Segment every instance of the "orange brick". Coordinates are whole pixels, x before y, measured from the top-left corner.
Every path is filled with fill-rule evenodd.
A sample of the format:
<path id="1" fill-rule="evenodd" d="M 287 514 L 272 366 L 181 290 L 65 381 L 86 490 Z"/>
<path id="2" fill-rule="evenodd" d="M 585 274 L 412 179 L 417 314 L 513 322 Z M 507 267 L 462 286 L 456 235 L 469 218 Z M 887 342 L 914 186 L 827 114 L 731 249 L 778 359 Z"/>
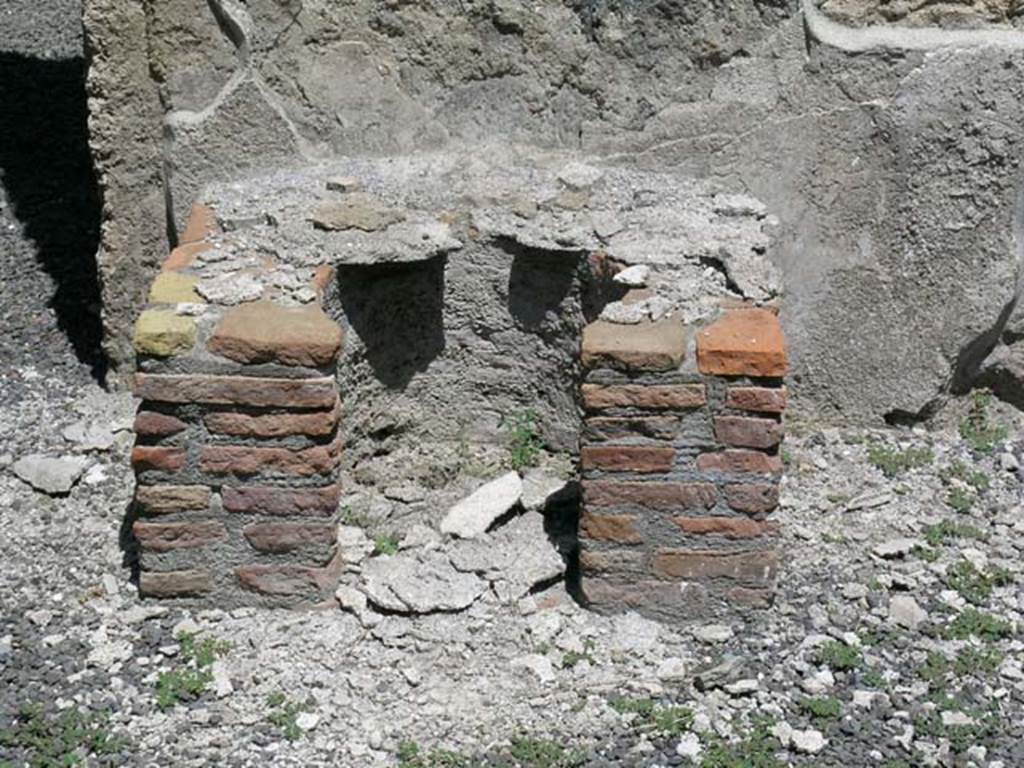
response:
<path id="1" fill-rule="evenodd" d="M 148 446 L 135 446 L 132 451 L 131 462 L 136 472 L 152 470 L 170 472 L 178 471 L 184 467 L 186 460 L 186 452 L 183 448 Z"/>
<path id="2" fill-rule="evenodd" d="M 679 509 L 711 508 L 716 503 L 717 493 L 715 485 L 708 483 L 584 481 L 583 486 L 585 504 L 597 508 L 605 508 L 623 506 L 634 506 L 651 509 Z"/>
<path id="3" fill-rule="evenodd" d="M 580 535 L 587 538 L 627 544 L 642 543 L 642 538 L 636 529 L 635 524 L 638 518 L 632 515 L 598 515 L 588 512 L 584 512 L 580 519 Z"/>
<path id="4" fill-rule="evenodd" d="M 246 477 L 261 474 L 276 474 L 295 475 L 305 477 L 333 473 L 339 462 L 340 443 L 297 450 L 271 447 L 229 446 L 205 446 L 200 453 L 200 471 L 218 475 L 227 474 Z"/>
<path id="5" fill-rule="evenodd" d="M 174 249 L 163 263 L 161 269 L 166 272 L 182 270 L 188 268 L 199 254 L 211 250 L 212 246 L 208 243 L 204 242 L 196 242 L 187 244 L 181 245 Z"/>
<path id="6" fill-rule="evenodd" d="M 341 491 L 339 485 L 331 485 L 320 488 L 284 488 L 252 486 L 222 488 L 222 498 L 225 512 L 256 513 L 275 516 L 329 517 L 336 512 Z"/>
<path id="7" fill-rule="evenodd" d="M 752 417 L 732 416 L 719 416 L 714 419 L 715 435 L 720 442 L 737 447 L 767 449 L 772 448 L 780 443 L 784 435 L 784 429 L 781 423 L 768 419 Z"/>
<path id="8" fill-rule="evenodd" d="M 740 410 L 769 413 L 781 413 L 785 410 L 787 402 L 787 393 L 785 387 L 774 388 L 754 387 L 728 387 L 725 406 Z"/>
<path id="9" fill-rule="evenodd" d="M 184 571 L 158 572 L 140 572 L 139 577 L 139 593 L 144 596 L 162 598 L 182 597 L 203 594 L 213 591 L 213 583 L 210 573 L 204 570 L 186 570 Z"/>
<path id="10" fill-rule="evenodd" d="M 196 203 L 192 207 L 184 230 L 179 239 L 179 244 L 190 244 L 204 240 L 220 231 L 213 209 L 204 204 Z"/>
<path id="11" fill-rule="evenodd" d="M 328 436 L 335 430 L 340 416 L 340 400 L 331 411 L 300 412 L 254 415 L 232 412 L 219 412 L 207 414 L 203 419 L 208 430 L 213 433 L 238 436 L 268 438 L 298 435 L 317 436 Z"/>
<path id="12" fill-rule="evenodd" d="M 669 471 L 674 464 L 675 450 L 669 446 L 629 445 L 602 445 L 600 446 L 584 446 L 581 451 L 581 462 L 583 469 L 595 469 L 611 471 L 630 471 L 640 473 L 656 473 Z"/>
<path id="13" fill-rule="evenodd" d="M 762 309 L 730 310 L 720 319 L 699 333 L 697 339 L 698 368 L 703 374 L 766 377 L 778 378 L 785 375 L 787 368 L 785 342 L 781 327 L 775 313 Z"/>
<path id="14" fill-rule="evenodd" d="M 749 586 L 762 586 L 769 583 L 774 579 L 778 566 L 778 557 L 774 551 L 725 552 L 716 550 L 693 551 L 689 550 L 660 550 L 653 559 L 653 572 L 662 577 L 686 580 L 704 580 L 725 579 L 739 582 Z"/>
<path id="15" fill-rule="evenodd" d="M 227 532 L 223 524 L 213 521 L 164 523 L 136 521 L 133 525 L 133 533 L 144 549 L 154 552 L 165 552 L 179 549 L 196 548 L 214 544 L 227 539 Z"/>
<path id="16" fill-rule="evenodd" d="M 185 430 L 187 426 L 184 421 L 172 416 L 156 412 L 141 411 L 136 414 L 133 429 L 137 435 L 160 437 L 173 435 Z"/>
<path id="17" fill-rule="evenodd" d="M 184 512 L 207 511 L 212 493 L 209 487 L 201 486 L 159 485 L 153 486 L 137 486 L 135 494 L 135 502 L 142 514 L 151 515 L 160 515 Z"/>
<path id="18" fill-rule="evenodd" d="M 714 453 L 705 453 L 697 456 L 697 466 L 700 471 L 731 473 L 771 474 L 780 474 L 783 470 L 783 464 L 780 456 L 767 454 L 759 451 L 733 449 Z"/>
<path id="19" fill-rule="evenodd" d="M 323 366 L 331 364 L 336 359 L 342 343 L 341 328 L 317 306 L 285 307 L 266 300 L 242 304 L 227 311 L 217 326 L 207 346 L 210 351 L 236 361 L 251 364 L 271 362 L 291 366 Z"/>
<path id="20" fill-rule="evenodd" d="M 134 393 L 145 400 L 170 403 L 197 403 L 215 405 L 243 405 L 257 407 L 332 408 L 337 398 L 336 384 L 332 377 L 309 379 L 279 379 L 233 376 L 218 376 L 163 374 L 139 374 L 135 376 Z"/>
<path id="21" fill-rule="evenodd" d="M 271 522 L 248 524 L 243 530 L 243 535 L 254 549 L 265 552 L 284 553 L 307 547 L 321 547 L 334 545 L 337 538 L 337 529 L 333 524 L 311 523 Z"/>
<path id="22" fill-rule="evenodd" d="M 778 485 L 771 483 L 749 483 L 747 484 L 734 484 L 726 486 L 724 493 L 728 506 L 734 510 L 753 515 L 764 515 L 778 507 L 779 493 Z"/>

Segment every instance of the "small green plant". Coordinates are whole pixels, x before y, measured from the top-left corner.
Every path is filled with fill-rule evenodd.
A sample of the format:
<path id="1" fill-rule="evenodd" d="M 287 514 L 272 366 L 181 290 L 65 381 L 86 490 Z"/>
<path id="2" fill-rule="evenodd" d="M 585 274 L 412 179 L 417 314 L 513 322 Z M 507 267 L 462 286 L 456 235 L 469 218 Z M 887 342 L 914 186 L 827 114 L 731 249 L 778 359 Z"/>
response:
<path id="1" fill-rule="evenodd" d="M 1003 568 L 998 568 L 984 572 L 978 570 L 970 561 L 962 560 L 952 566 L 947 570 L 945 579 L 947 586 L 955 590 L 966 600 L 974 605 L 980 606 L 985 604 L 991 596 L 992 592 L 995 587 L 1008 585 L 1012 583 L 1012 577 L 1009 571 Z"/>
<path id="2" fill-rule="evenodd" d="M 754 722 L 750 733 L 736 742 L 728 742 L 720 738 L 713 738 L 707 745 L 699 768 L 784 768 L 785 764 L 779 761 L 775 755 L 779 748 L 779 742 L 771 734 L 772 721 L 767 718 L 759 718 Z"/>
<path id="3" fill-rule="evenodd" d="M 966 463 L 959 460 L 952 463 L 943 477 L 943 481 L 948 485 L 952 479 L 956 479 L 970 486 L 979 493 L 983 493 L 989 489 L 990 485 L 990 479 L 986 472 L 978 470 L 971 470 Z"/>
<path id="4" fill-rule="evenodd" d="M 609 706 L 617 712 L 626 715 L 636 715 L 635 722 L 637 729 L 646 732 L 656 732 L 663 735 L 678 736 L 689 730 L 693 722 L 693 713 L 689 708 L 677 706 L 665 706 L 659 705 L 649 698 L 639 698 L 613 697 L 609 702 Z"/>
<path id="5" fill-rule="evenodd" d="M 18 765 L 27 765 L 33 768 L 61 768 L 86 764 L 89 758 L 115 754 L 127 746 L 127 740 L 112 735 L 109 730 L 109 711 L 89 712 L 76 707 L 57 713 L 47 712 L 41 704 L 27 703 L 21 706 L 8 729 L 0 730 L 0 747 L 7 756 L 18 754 Z M 0 764 L 14 766 L 14 760 Z"/>
<path id="6" fill-rule="evenodd" d="M 592 653 L 595 647 L 595 641 L 591 638 L 585 638 L 582 644 L 582 651 L 579 652 L 570 650 L 563 654 L 562 663 L 562 667 L 567 669 L 575 666 L 582 661 L 587 661 L 593 664 L 594 660 Z"/>
<path id="7" fill-rule="evenodd" d="M 204 638 L 198 641 L 196 635 L 191 633 L 181 633 L 178 637 L 181 666 L 160 674 L 157 681 L 157 707 L 163 710 L 168 709 L 179 703 L 196 699 L 205 691 L 214 678 L 210 668 L 216 659 L 227 654 L 231 647 L 230 643 L 212 638 Z"/>
<path id="8" fill-rule="evenodd" d="M 864 671 L 860 678 L 861 682 L 868 687 L 878 689 L 882 689 L 886 688 L 886 682 L 880 671 L 873 669 L 869 669 Z"/>
<path id="9" fill-rule="evenodd" d="M 860 650 L 843 642 L 832 640 L 823 644 L 818 650 L 818 661 L 837 671 L 847 671 L 855 669 L 860 665 L 862 658 Z"/>
<path id="10" fill-rule="evenodd" d="M 960 651 L 954 663 L 954 672 L 961 677 L 984 674 L 990 674 L 996 672 L 1004 659 L 1004 654 L 995 648 L 978 648 L 971 646 L 967 646 Z"/>
<path id="11" fill-rule="evenodd" d="M 941 522 L 924 528 L 924 538 L 931 547 L 938 547 L 955 538 L 982 540 L 986 538 L 985 534 L 976 527 L 953 520 L 945 520 Z"/>
<path id="12" fill-rule="evenodd" d="M 912 551 L 914 555 L 923 561 L 929 563 L 937 561 L 940 556 L 940 550 L 920 545 L 915 545 Z"/>
<path id="13" fill-rule="evenodd" d="M 993 453 L 998 445 L 1006 440 L 1008 435 L 1008 429 L 1005 425 L 995 424 L 990 419 L 989 410 L 993 397 L 989 390 L 982 390 L 972 393 L 971 402 L 967 416 L 959 427 L 960 436 L 976 454 L 987 455 Z"/>
<path id="14" fill-rule="evenodd" d="M 926 660 L 917 668 L 918 677 L 929 684 L 930 691 L 944 691 L 946 681 L 951 669 L 950 661 L 945 655 L 937 651 L 932 651 L 927 654 Z"/>
<path id="15" fill-rule="evenodd" d="M 350 506 L 346 505 L 339 510 L 339 522 L 343 525 L 362 528 L 365 529 L 370 527 L 372 521 L 364 514 L 354 509 Z"/>
<path id="16" fill-rule="evenodd" d="M 271 710 L 267 717 L 268 721 L 280 730 L 288 741 L 296 741 L 302 737 L 303 731 L 299 726 L 297 720 L 300 713 L 311 710 L 311 702 L 301 703 L 291 701 L 281 692 L 274 692 L 267 696 L 267 704 Z"/>
<path id="17" fill-rule="evenodd" d="M 537 465 L 543 445 L 537 429 L 537 416 L 535 412 L 528 410 L 518 414 L 504 419 L 502 425 L 507 434 L 510 454 L 509 461 L 511 468 L 517 471 Z"/>
<path id="18" fill-rule="evenodd" d="M 961 514 L 967 514 L 971 509 L 974 502 L 974 495 L 969 491 L 961 487 L 957 487 L 950 490 L 946 498 L 946 503 L 955 511 Z"/>
<path id="19" fill-rule="evenodd" d="M 934 459 L 934 453 L 930 447 L 912 447 L 902 450 L 876 443 L 868 445 L 868 459 L 871 464 L 880 470 L 887 478 L 894 478 L 912 469 L 928 466 Z"/>
<path id="20" fill-rule="evenodd" d="M 800 703 L 801 708 L 813 718 L 821 720 L 830 720 L 840 718 L 842 711 L 842 706 L 840 700 L 834 697 L 828 696 L 822 697 L 804 698 Z"/>
<path id="21" fill-rule="evenodd" d="M 399 542 L 395 536 L 388 534 L 377 536 L 374 543 L 374 554 L 379 555 L 396 555 L 399 551 Z"/>
<path id="22" fill-rule="evenodd" d="M 427 753 L 422 752 L 418 744 L 412 741 L 404 741 L 399 744 L 398 750 L 399 768 L 471 768 L 471 762 L 466 758 L 454 752 L 437 748 Z"/>
<path id="23" fill-rule="evenodd" d="M 1012 636 L 1014 630 L 1010 624 L 991 615 L 980 611 L 975 608 L 969 607 L 962 611 L 946 628 L 943 634 L 946 639 L 966 640 L 973 636 L 986 641 L 994 641 Z"/>
<path id="24" fill-rule="evenodd" d="M 512 758 L 520 762 L 524 768 L 574 768 L 584 765 L 586 758 L 581 751 L 567 748 L 554 741 L 529 737 L 521 737 L 511 740 L 510 751 Z"/>

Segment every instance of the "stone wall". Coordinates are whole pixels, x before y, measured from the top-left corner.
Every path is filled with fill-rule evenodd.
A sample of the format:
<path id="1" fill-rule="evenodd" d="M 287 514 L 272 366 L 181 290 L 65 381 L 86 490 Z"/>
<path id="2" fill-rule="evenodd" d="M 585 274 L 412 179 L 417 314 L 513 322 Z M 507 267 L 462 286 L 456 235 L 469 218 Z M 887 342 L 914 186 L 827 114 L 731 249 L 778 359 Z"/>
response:
<path id="1" fill-rule="evenodd" d="M 159 216 L 138 216 L 138 205 L 114 205 L 122 189 L 134 200 L 157 199 L 164 191 L 178 226 L 201 185 L 257 166 L 343 155 L 375 154 L 489 142 L 500 155 L 511 142 L 572 149 L 642 167 L 671 167 L 753 193 L 780 220 L 778 245 L 770 254 L 790 289 L 781 318 L 791 342 L 793 414 L 847 421 L 911 418 L 933 406 L 942 394 L 969 386 L 999 336 L 1006 308 L 1015 300 L 1018 269 L 1013 213 L 1019 187 L 1022 58 L 1019 41 L 981 15 L 968 30 L 836 25 L 810 3 L 635 3 L 611 0 L 587 4 L 435 1 L 381 6 L 376 3 L 90 0 L 86 20 L 95 43 L 94 81 L 119 76 L 124 88 L 103 103 L 96 119 L 163 135 L 163 182 L 151 153 L 128 164 L 151 173 L 144 185 L 108 173 L 107 324 L 113 359 L 127 365 L 125 330 L 156 264 L 149 243 L 118 242 L 116 233 L 148 221 L 150 237 L 163 234 Z M 93 143 L 97 158 L 116 158 L 154 145 L 97 129 Z M 109 22 L 130 11 L 137 35 L 118 37 Z M 101 56 L 104 41 L 126 41 L 115 56 Z M 163 109 L 163 127 L 149 106 L 155 89 Z"/>

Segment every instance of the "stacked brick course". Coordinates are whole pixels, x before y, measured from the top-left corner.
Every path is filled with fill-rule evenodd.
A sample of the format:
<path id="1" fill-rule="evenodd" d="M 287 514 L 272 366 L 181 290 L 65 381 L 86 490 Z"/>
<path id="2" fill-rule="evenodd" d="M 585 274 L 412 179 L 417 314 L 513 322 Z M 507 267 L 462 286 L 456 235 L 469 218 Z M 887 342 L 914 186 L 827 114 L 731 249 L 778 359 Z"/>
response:
<path id="1" fill-rule="evenodd" d="M 634 608 L 655 616 L 680 620 L 691 610 L 705 611 L 717 605 L 765 605 L 770 601 L 778 560 L 773 544 L 778 527 L 767 518 L 777 505 L 782 463 L 778 452 L 783 436 L 782 415 L 786 405 L 784 340 L 776 315 L 766 309 L 734 309 L 704 329 L 688 329 L 675 320 L 621 326 L 599 321 L 584 330 L 583 361 L 588 371 L 581 390 L 585 421 L 581 444 L 584 501 L 580 525 L 582 588 L 589 605 L 601 611 Z"/>
<path id="2" fill-rule="evenodd" d="M 333 373 L 342 343 L 342 330 L 323 312 L 318 299 L 305 304 L 284 303 L 268 288 L 259 299 L 238 305 L 209 303 L 195 290 L 203 271 L 196 257 L 213 249 L 219 236 L 212 211 L 197 205 L 179 248 L 171 254 L 153 285 L 149 306 L 139 319 L 134 340 L 140 364 L 134 390 L 142 400 L 135 422 L 137 442 L 131 456 L 137 479 L 132 528 L 139 552 L 141 593 L 154 597 L 199 598 L 222 606 L 242 603 L 296 605 L 319 601 L 333 590 L 341 563 L 337 553 L 335 520 L 339 492 L 336 475 L 341 447 L 337 434 L 341 406 Z M 321 271 L 310 288 L 318 293 L 328 275 Z M 263 264 L 264 275 L 274 269 L 274 264 Z"/>

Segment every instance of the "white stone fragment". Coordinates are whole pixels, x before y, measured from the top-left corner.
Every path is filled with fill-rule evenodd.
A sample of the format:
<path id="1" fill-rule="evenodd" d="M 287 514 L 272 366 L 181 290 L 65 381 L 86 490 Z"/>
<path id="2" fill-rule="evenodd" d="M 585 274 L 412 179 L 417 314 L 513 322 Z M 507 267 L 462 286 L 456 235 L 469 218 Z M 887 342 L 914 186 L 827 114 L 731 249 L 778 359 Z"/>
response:
<path id="1" fill-rule="evenodd" d="M 913 630 L 928 619 L 928 613 L 920 607 L 913 597 L 905 595 L 892 596 L 889 605 L 889 620 L 898 626 Z"/>
<path id="2" fill-rule="evenodd" d="M 648 280 L 650 275 L 650 267 L 646 265 L 633 265 L 617 273 L 613 278 L 614 282 L 627 286 L 640 288 L 646 286 Z"/>
<path id="3" fill-rule="evenodd" d="M 808 729 L 806 730 L 793 730 L 791 740 L 792 745 L 795 751 L 806 754 L 816 754 L 822 751 L 828 743 L 821 732 L 814 729 Z"/>
<path id="4" fill-rule="evenodd" d="M 20 459 L 12 466 L 16 476 L 38 490 L 51 495 L 69 493 L 90 464 L 90 460 L 83 457 L 65 457 L 55 458 L 37 454 L 31 454 Z"/>
<path id="5" fill-rule="evenodd" d="M 523 484 L 517 472 L 512 471 L 484 485 L 450 509 L 441 524 L 441 532 L 461 538 L 472 538 L 485 532 L 493 522 L 511 509 L 521 499 Z"/>

